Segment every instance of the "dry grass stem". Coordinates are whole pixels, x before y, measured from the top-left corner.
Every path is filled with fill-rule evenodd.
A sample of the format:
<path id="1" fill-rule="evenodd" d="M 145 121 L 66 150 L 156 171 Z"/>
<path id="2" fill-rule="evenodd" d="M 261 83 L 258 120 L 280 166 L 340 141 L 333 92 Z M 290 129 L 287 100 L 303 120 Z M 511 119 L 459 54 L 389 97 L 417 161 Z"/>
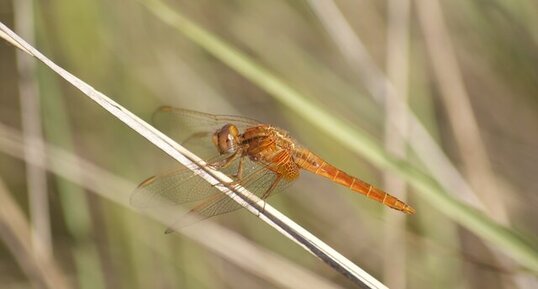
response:
<path id="1" fill-rule="evenodd" d="M 407 102 L 409 59 L 409 22 L 410 0 L 389 0 L 388 5 L 387 62 L 387 76 L 393 84 L 403 102 Z M 406 225 L 406 220 L 405 216 L 394 214 L 387 212 L 384 236 L 384 281 L 391 289 L 406 288 L 406 242 L 401 242 L 405 239 Z M 392 99 L 387 98 L 385 102 L 385 144 L 386 150 L 401 159 L 406 159 L 407 143 L 409 132 L 407 114 L 403 106 L 394 105 Z M 397 195 L 399 199 L 406 200 L 406 182 L 394 174 L 386 172 L 384 176 L 384 189 Z M 394 123 L 400 123 L 402 127 L 401 134 L 395 133 Z"/>
<path id="2" fill-rule="evenodd" d="M 69 284 L 63 272 L 49 256 L 35 254 L 32 244 L 31 231 L 30 226 L 18 204 L 11 197 L 13 194 L 9 192 L 2 179 L 0 179 L 0 204 L 2 204 L 0 208 L 0 237 L 4 242 L 9 250 L 13 255 L 21 268 L 36 287 L 41 287 L 53 289 L 65 289 L 72 288 Z"/>
<path id="3" fill-rule="evenodd" d="M 393 132 L 402 135 L 409 133 L 408 142 L 426 167 L 448 192 L 450 192 L 466 203 L 480 210 L 485 211 L 484 205 L 471 188 L 426 129 L 406 104 L 390 79 L 380 70 L 372 59 L 361 40 L 355 33 L 334 1 L 328 1 L 310 0 L 309 2 L 330 36 L 340 49 L 344 57 L 349 60 L 352 67 L 362 79 L 366 88 L 377 102 L 389 101 L 397 110 L 405 112 L 409 128 L 401 122 L 393 123 Z"/>
<path id="4" fill-rule="evenodd" d="M 446 27 L 440 3 L 436 0 L 417 0 L 417 9 L 420 26 L 424 32 L 425 40 L 433 64 L 433 68 L 441 89 L 441 100 L 444 102 L 459 150 L 465 171 L 474 189 L 478 193 L 481 200 L 484 204 L 492 218 L 505 225 L 509 224 L 508 216 L 501 196 L 506 194 L 500 191 L 488 156 L 486 147 L 482 139 L 478 125 L 465 86 L 454 48 Z"/>
<path id="5" fill-rule="evenodd" d="M 21 106 L 22 118 L 22 127 L 25 141 L 23 146 L 28 158 L 35 159 L 40 163 L 44 160 L 38 156 L 42 155 L 43 148 L 41 145 L 43 136 L 42 132 L 41 113 L 39 94 L 36 79 L 35 60 L 29 57 L 22 51 L 18 51 L 17 56 L 17 60 L 19 76 L 19 94 Z M 45 256 L 52 256 L 52 242 L 48 201 L 47 182 L 46 172 L 42 170 L 41 165 L 27 165 L 26 171 L 31 217 L 33 242 L 32 243 L 37 254 Z M 32 1 L 27 0 L 15 1 L 15 21 L 18 32 L 31 42 L 33 42 L 34 38 L 33 8 Z"/>
<path id="6" fill-rule="evenodd" d="M 335 289 L 340 287 L 318 276 L 255 244 L 234 232 L 211 222 L 205 222 L 189 228 L 184 228 L 178 232 L 202 245 L 216 254 L 249 272 L 274 284 L 286 288 L 312 288 Z M 115 175 L 80 157 L 74 155 L 64 150 L 49 144 L 44 144 L 46 154 L 41 157 L 46 158 L 45 169 L 72 182 L 85 190 L 95 193 L 104 198 L 131 209 L 129 205 L 129 193 L 136 184 Z M 23 139 L 19 132 L 0 124 L 0 151 L 16 158 L 22 159 L 37 166 L 36 160 L 26 158 L 22 149 Z M 162 212 L 148 211 L 143 213 L 166 226 L 170 225 L 170 216 L 180 215 L 185 212 L 179 207 L 173 211 Z M 148 246 L 155 246 L 152 242 L 148 240 Z M 139 238 L 145 238 L 142 234 Z"/>
<path id="7" fill-rule="evenodd" d="M 11 38 L 29 51 L 42 62 L 110 113 L 183 165 L 191 170 L 210 184 L 257 216 L 275 229 L 295 242 L 356 284 L 368 288 L 386 288 L 383 284 L 307 231 L 239 185 L 228 186 L 232 181 L 229 177 L 208 167 L 204 161 L 160 132 L 114 101 L 57 65 L 23 40 L 4 25 L 0 23 L 0 29 Z"/>

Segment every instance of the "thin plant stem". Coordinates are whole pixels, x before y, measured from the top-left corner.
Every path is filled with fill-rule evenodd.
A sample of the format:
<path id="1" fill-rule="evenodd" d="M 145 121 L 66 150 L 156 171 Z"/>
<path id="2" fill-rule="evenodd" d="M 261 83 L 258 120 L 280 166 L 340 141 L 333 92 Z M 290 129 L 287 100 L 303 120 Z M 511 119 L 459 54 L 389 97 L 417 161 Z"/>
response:
<path id="1" fill-rule="evenodd" d="M 409 59 L 409 22 L 410 0 L 388 0 L 387 71 L 388 77 L 392 82 L 403 102 L 407 102 Z M 406 249 L 405 234 L 405 226 L 407 218 L 403 215 L 387 213 L 385 217 L 384 252 L 384 281 L 391 289 L 406 288 Z M 392 98 L 387 98 L 385 102 L 385 144 L 386 150 L 402 160 L 406 160 L 407 148 L 406 144 L 409 134 L 408 121 L 405 106 L 394 105 Z M 384 190 L 396 195 L 399 199 L 406 200 L 406 182 L 391 172 L 384 172 Z M 396 133 L 395 123 L 400 123 L 402 127 L 400 134 Z"/>
<path id="2" fill-rule="evenodd" d="M 452 42 L 448 34 L 439 2 L 435 0 L 417 1 L 417 9 L 420 26 L 424 32 L 426 45 L 433 64 L 433 69 L 441 89 L 441 98 L 447 111 L 448 118 L 454 133 L 455 139 L 458 146 L 465 172 L 469 179 L 475 191 L 486 206 L 490 216 L 499 222 L 505 224 L 509 224 L 508 214 L 504 205 L 501 191 L 491 167 L 491 163 L 487 154 L 487 150 L 480 134 L 480 130 L 463 81 L 463 77 L 457 60 Z"/>
<path id="3" fill-rule="evenodd" d="M 406 103 L 402 99 L 391 80 L 385 76 L 372 59 L 361 40 L 355 33 L 341 12 L 333 1 L 309 0 L 310 4 L 324 26 L 339 48 L 342 54 L 349 62 L 363 81 L 370 94 L 377 102 L 381 103 L 387 100 L 404 112 L 408 121 L 407 128 L 401 123 L 397 122 L 393 124 L 393 132 L 404 135 L 409 133 L 407 140 L 417 156 L 439 183 L 450 193 L 477 209 L 485 211 L 485 207 L 467 182 L 451 162 L 443 151 Z"/>
<path id="4" fill-rule="evenodd" d="M 8 190 L 2 179 L 0 177 L 0 239 L 2 239 L 19 264 L 20 267 L 34 284 L 36 288 L 65 289 L 72 288 L 67 281 L 66 276 L 53 260 L 50 256 L 46 256 L 35 254 L 32 244 L 30 226 L 21 209 L 11 196 L 13 195 Z M 38 165 L 36 161 L 33 165 Z"/>
<path id="5" fill-rule="evenodd" d="M 43 134 L 42 130 L 40 98 L 36 80 L 35 60 L 27 57 L 23 51 L 18 51 L 17 56 L 17 60 L 19 75 L 19 94 L 21 106 L 22 122 L 22 126 L 25 138 L 24 146 L 25 152 L 29 158 L 35 158 L 40 162 L 44 161 L 38 157 L 43 150 L 42 143 Z M 48 257 L 52 256 L 52 243 L 48 196 L 47 189 L 47 179 L 45 171 L 39 166 L 30 165 L 26 167 L 26 173 L 32 225 L 33 246 L 36 254 Z M 33 7 L 32 1 L 28 0 L 15 1 L 15 20 L 18 33 L 22 35 L 33 42 L 34 36 Z"/>
<path id="6" fill-rule="evenodd" d="M 454 47 L 445 22 L 441 4 L 438 0 L 416 0 L 419 22 L 425 36 L 425 40 L 433 65 L 433 69 L 441 89 L 441 98 L 446 108 L 449 121 L 452 127 L 464 167 L 465 172 L 476 191 L 480 192 L 479 196 L 486 205 L 490 216 L 502 224 L 509 224 L 508 214 L 501 196 L 507 193 L 502 191 L 491 165 L 485 144 L 482 138 L 478 124 L 472 108 L 469 95 L 466 90 L 461 70 L 456 55 Z M 523 274 L 514 274 L 509 276 L 508 285 L 513 280 L 518 287 L 523 288 L 532 283 L 537 285 L 538 281 Z M 513 262 L 501 256 L 496 248 L 491 248 L 496 260 L 505 267 L 514 268 Z"/>
<path id="7" fill-rule="evenodd" d="M 434 207 L 452 219 L 498 247 L 511 256 L 521 264 L 534 271 L 538 271 L 538 250 L 529 240 L 507 227 L 497 223 L 482 212 L 459 201 L 446 191 L 441 184 L 442 180 L 437 181 L 416 167 L 406 162 L 398 160 L 384 152 L 376 142 L 365 133 L 343 121 L 331 115 L 263 67 L 247 56 L 238 51 L 169 7 L 160 1 L 154 0 L 143 1 L 139 0 L 143 4 L 162 21 L 175 28 L 191 40 L 253 82 L 262 88 L 288 107 L 294 110 L 297 115 L 312 123 L 319 129 L 332 137 L 334 141 L 360 154 L 376 165 L 393 171 L 398 174 L 421 193 L 420 195 Z M 424 134 L 425 129 L 412 123 L 411 132 Z M 439 148 L 434 145 L 429 145 L 425 150 Z"/>
<path id="8" fill-rule="evenodd" d="M 265 203 L 256 196 L 239 185 L 226 185 L 234 182 L 229 177 L 218 171 L 212 169 L 201 159 L 111 99 L 57 65 L 23 40 L 3 24 L 0 22 L 0 29 L 12 39 L 22 46 L 38 59 L 114 116 L 145 138 L 203 179 L 281 233 L 295 242 L 356 284 L 365 288 L 387 288 L 383 284 L 303 228 L 298 225 L 269 205 Z"/>
<path id="9" fill-rule="evenodd" d="M 290 262 L 274 253 L 260 247 L 238 234 L 212 222 L 203 222 L 178 232 L 200 244 L 216 254 L 252 274 L 285 288 L 309 288 L 338 289 L 338 286 Z M 91 162 L 54 145 L 45 144 L 45 165 L 47 170 L 67 180 L 81 188 L 120 205 L 133 209 L 128 205 L 129 199 L 129 193 L 136 184 L 115 175 Z M 0 123 L 0 151 L 13 157 L 21 159 L 29 163 L 36 162 L 31 159 L 26 159 L 21 148 L 22 138 L 19 132 Z M 186 213 L 179 207 L 170 212 L 143 211 L 149 216 L 165 226 L 169 225 L 170 216 Z M 148 240 L 148 244 L 154 246 L 155 244 Z M 158 251 L 164 248 L 153 248 Z M 163 210 L 168 210 L 166 206 Z"/>

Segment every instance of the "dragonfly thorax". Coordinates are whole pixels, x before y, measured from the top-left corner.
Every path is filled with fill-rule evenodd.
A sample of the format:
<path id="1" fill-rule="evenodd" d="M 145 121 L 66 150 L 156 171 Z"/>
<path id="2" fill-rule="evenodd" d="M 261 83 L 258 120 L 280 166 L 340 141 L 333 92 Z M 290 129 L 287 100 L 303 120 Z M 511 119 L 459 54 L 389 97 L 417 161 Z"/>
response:
<path id="1" fill-rule="evenodd" d="M 212 140 L 214 144 L 217 148 L 220 154 L 225 154 L 232 153 L 236 152 L 239 146 L 240 141 L 239 140 L 239 130 L 235 125 L 231 124 L 226 124 L 215 132 L 213 135 Z"/>

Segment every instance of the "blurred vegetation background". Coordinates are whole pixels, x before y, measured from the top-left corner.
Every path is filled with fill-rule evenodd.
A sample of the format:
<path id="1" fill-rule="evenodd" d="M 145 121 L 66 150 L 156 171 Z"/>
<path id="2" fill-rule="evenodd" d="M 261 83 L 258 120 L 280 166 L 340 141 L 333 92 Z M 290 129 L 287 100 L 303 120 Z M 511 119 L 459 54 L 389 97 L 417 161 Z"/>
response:
<path id="1" fill-rule="evenodd" d="M 522 235 L 529 247 L 538 251 L 538 3 L 534 0 L 504 0 L 272 1 L 173 1 L 166 1 L 171 8 L 248 57 L 330 115 L 368 137 L 390 156 L 425 171 L 453 197 L 484 212 L 488 219 Z M 44 66 L 0 41 L 0 185 L 0 238 L 0 283 L 2 288 L 147 288 L 351 288 L 355 285 L 244 210 L 211 219 L 180 234 L 164 235 L 165 224 L 154 222 L 129 207 L 129 195 L 138 182 L 173 165 L 170 158 L 108 114 Z M 537 268 L 521 262 L 496 243 L 467 228 L 470 221 L 445 214 L 444 204 L 435 204 L 412 186 L 406 186 L 398 169 L 387 170 L 366 151 L 361 153 L 342 143 L 300 113 L 303 108 L 295 106 L 221 59 L 182 30 L 167 24 L 167 10 L 151 10 L 156 1 L 0 0 L 0 20 L 32 43 L 49 58 L 148 121 L 154 109 L 163 104 L 218 114 L 242 115 L 285 128 L 304 145 L 347 172 L 405 199 L 418 210 L 415 216 L 404 216 L 307 172 L 287 192 L 269 199 L 271 204 L 392 288 L 537 288 Z M 416 129 L 417 119 L 435 141 L 429 144 Z M 448 157 L 445 161 L 434 152 L 436 147 Z M 25 165 L 25 157 L 43 165 Z M 407 101 L 410 111 L 397 104 Z M 42 137 L 47 147 L 34 141 Z M 73 161 L 73 155 L 86 161 Z"/>

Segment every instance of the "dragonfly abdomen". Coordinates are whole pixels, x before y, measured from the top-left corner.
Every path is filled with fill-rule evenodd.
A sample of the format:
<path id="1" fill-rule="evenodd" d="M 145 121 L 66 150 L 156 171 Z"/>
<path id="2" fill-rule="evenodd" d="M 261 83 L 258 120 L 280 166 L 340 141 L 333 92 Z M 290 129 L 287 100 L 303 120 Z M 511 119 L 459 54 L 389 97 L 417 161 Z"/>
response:
<path id="1" fill-rule="evenodd" d="M 352 181 L 349 185 L 349 188 L 354 191 L 365 195 L 369 198 L 377 201 L 389 207 L 403 212 L 409 214 L 414 214 L 415 210 L 411 207 L 405 203 L 401 201 L 395 197 L 377 188 L 372 185 L 362 181 L 359 178 L 351 177 Z"/>
<path id="2" fill-rule="evenodd" d="M 298 154 L 300 160 L 296 162 L 300 167 L 318 175 L 331 179 L 332 181 L 350 188 L 353 191 L 365 195 L 369 198 L 381 203 L 389 207 L 409 214 L 414 214 L 415 210 L 395 197 L 361 180 L 346 173 L 322 160 L 321 158 L 310 152 L 303 151 Z"/>

